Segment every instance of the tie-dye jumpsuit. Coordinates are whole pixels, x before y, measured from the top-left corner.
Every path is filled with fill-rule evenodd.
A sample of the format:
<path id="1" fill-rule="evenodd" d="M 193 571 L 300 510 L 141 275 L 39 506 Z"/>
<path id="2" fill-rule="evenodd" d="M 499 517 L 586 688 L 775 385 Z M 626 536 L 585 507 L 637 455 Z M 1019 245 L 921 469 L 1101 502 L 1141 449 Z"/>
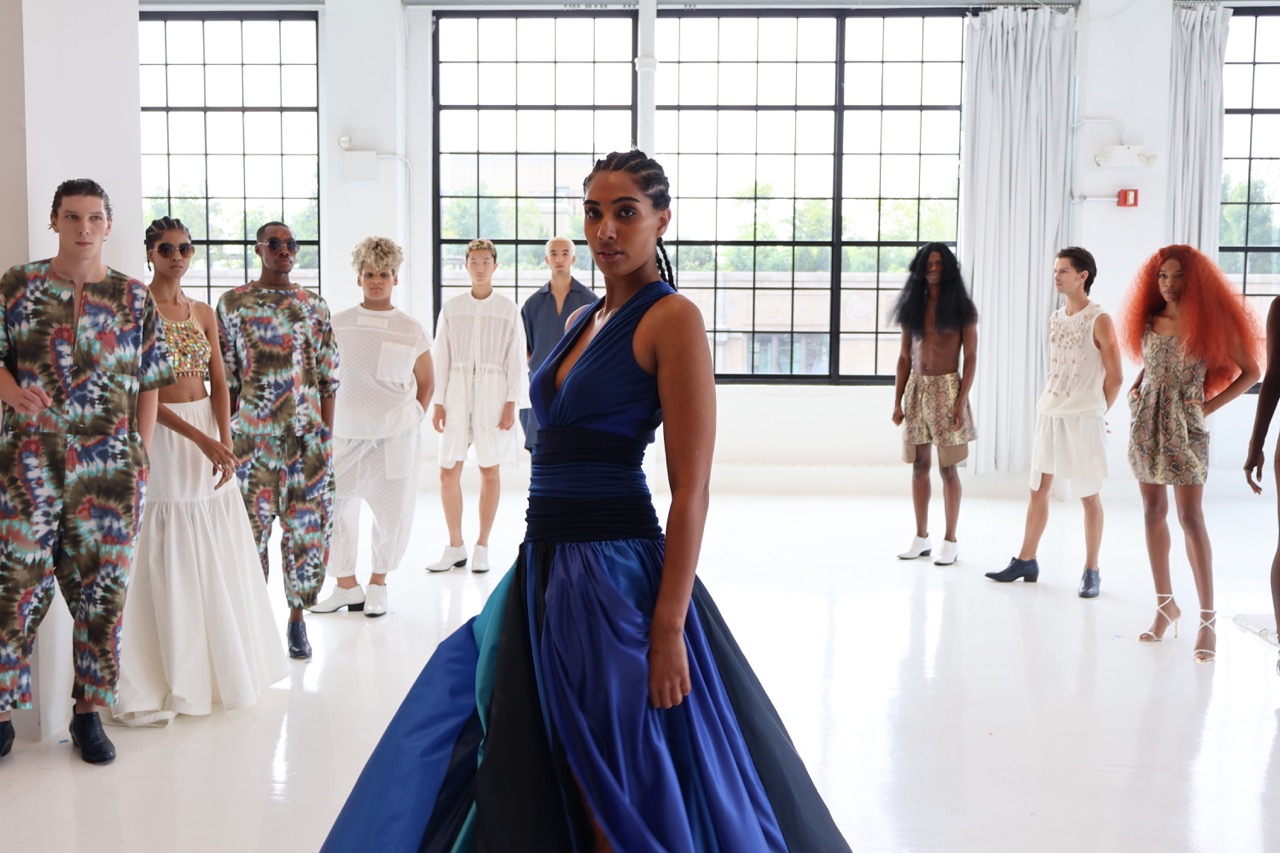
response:
<path id="1" fill-rule="evenodd" d="M 6 407 L 0 455 L 0 711 L 31 706 L 30 656 L 38 627 L 51 603 L 56 581 L 73 616 L 74 699 L 112 705 L 116 701 L 122 620 L 128 575 L 144 499 L 148 460 L 136 424 L 137 394 L 172 383 L 173 377 L 157 328 L 155 304 L 143 284 L 111 269 L 103 281 L 84 283 L 78 323 L 73 284 L 56 278 L 49 260 L 11 267 L 0 279 L 0 362 L 22 387 L 39 386 L 51 397 L 51 405 L 33 416 Z"/>
<path id="2" fill-rule="evenodd" d="M 234 450 L 239 460 L 238 478 L 257 544 L 264 575 L 269 575 L 268 545 L 274 519 L 279 518 L 282 530 L 281 547 L 286 598 L 291 609 L 313 605 L 324 580 L 332 522 L 333 480 L 331 431 L 321 417 L 321 398 L 336 395 L 338 354 L 328 308 L 322 298 L 301 288 L 278 289 L 249 284 L 225 293 L 218 302 L 217 317 L 229 392 L 238 399 L 238 411 L 232 423 Z"/>

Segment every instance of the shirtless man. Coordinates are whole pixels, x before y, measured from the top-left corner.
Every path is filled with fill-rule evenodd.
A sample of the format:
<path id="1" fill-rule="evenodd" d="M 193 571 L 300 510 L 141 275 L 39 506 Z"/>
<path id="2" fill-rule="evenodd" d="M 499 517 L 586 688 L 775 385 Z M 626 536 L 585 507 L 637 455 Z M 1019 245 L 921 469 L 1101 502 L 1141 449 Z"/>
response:
<path id="1" fill-rule="evenodd" d="M 976 437 L 968 397 L 976 371 L 977 311 L 967 292 L 954 253 L 943 243 L 928 243 L 919 250 L 909 266 L 909 276 L 891 315 L 902 328 L 902 342 L 896 375 L 893 422 L 904 427 L 904 461 L 913 465 L 912 495 L 917 528 L 909 550 L 899 555 L 900 559 L 913 559 L 933 553 L 928 530 L 928 510 L 931 494 L 930 471 L 932 454 L 930 445 L 936 445 L 943 486 L 946 526 L 944 540 L 934 560 L 936 565 L 952 565 L 958 557 L 956 530 L 962 491 L 956 465 L 968 456 L 968 443 Z"/>

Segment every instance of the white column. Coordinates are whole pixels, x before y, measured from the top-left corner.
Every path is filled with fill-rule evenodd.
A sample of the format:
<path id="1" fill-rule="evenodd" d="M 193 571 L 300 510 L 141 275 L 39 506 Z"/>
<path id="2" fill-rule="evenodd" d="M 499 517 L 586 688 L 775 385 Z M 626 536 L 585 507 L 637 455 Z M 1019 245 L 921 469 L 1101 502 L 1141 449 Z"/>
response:
<path id="1" fill-rule="evenodd" d="M 637 130 L 636 147 L 652 158 L 654 151 L 656 114 L 656 77 L 657 60 L 655 55 L 656 33 L 657 0 L 640 0 L 638 7 L 638 54 L 635 60 L 637 75 Z"/>
<path id="2" fill-rule="evenodd" d="M 398 241 L 407 252 L 395 297 L 396 305 L 429 322 L 428 299 L 418 294 L 420 288 L 427 289 L 433 262 L 431 246 L 411 242 L 407 197 L 401 194 L 410 185 L 404 137 L 405 28 L 409 17 L 399 0 L 326 0 L 321 15 L 321 186 L 322 204 L 321 228 L 326 300 L 334 313 L 358 303 L 361 295 L 350 261 L 353 247 L 367 236 L 384 236 Z M 347 167 L 358 160 L 373 167 L 365 174 Z M 337 140 L 349 136 L 350 148 L 344 153 Z M 430 170 L 424 169 L 413 177 L 424 180 Z"/>
<path id="3" fill-rule="evenodd" d="M 27 150 L 25 122 L 12 120 L 0 123 L 0 197 L 6 200 L 0 208 L 0 267 L 5 268 L 25 258 L 28 250 L 27 193 Z M 25 88 L 19 84 L 23 76 L 23 17 L 21 4 L 0 3 L 0 79 L 13 82 L 0 87 L 0 115 L 15 117 L 25 115 Z"/>
<path id="4" fill-rule="evenodd" d="M 136 4 L 90 0 L 26 0 L 0 5 L 0 72 L 6 82 L 0 95 L 0 111 L 13 118 L 0 129 L 0 191 L 6 202 L 0 215 L 0 267 L 52 256 L 58 246 L 49 228 L 51 199 L 58 184 L 69 178 L 88 177 L 98 181 L 109 193 L 114 211 L 113 229 L 103 257 L 110 266 L 139 277 L 145 272 L 141 207 L 140 116 L 138 65 L 138 14 Z M 15 726 L 23 739 L 54 739 L 65 736 L 71 715 L 72 656 L 70 615 L 58 592 L 38 633 L 37 649 L 32 659 L 33 710 L 14 712 Z"/>

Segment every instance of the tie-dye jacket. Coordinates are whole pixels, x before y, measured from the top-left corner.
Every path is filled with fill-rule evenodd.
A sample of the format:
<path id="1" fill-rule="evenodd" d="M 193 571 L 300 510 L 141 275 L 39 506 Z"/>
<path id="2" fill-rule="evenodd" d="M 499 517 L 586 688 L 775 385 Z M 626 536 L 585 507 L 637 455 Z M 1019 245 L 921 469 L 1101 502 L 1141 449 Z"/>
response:
<path id="1" fill-rule="evenodd" d="M 278 289 L 246 284 L 224 294 L 219 300 L 216 312 L 229 392 L 239 400 L 238 415 L 232 426 L 237 434 L 270 435 L 302 435 L 315 433 L 322 424 L 320 398 L 334 396 L 337 390 L 338 351 L 333 334 L 329 309 L 323 298 L 302 288 Z"/>
<path id="2" fill-rule="evenodd" d="M 51 397 L 51 405 L 32 416 L 5 407 L 5 432 L 19 431 L 84 435 L 125 435 L 137 432 L 136 413 L 138 393 L 170 384 L 175 380 L 158 327 L 156 306 L 146 286 L 111 268 L 103 281 L 83 283 L 80 317 L 77 324 L 74 286 L 54 276 L 50 259 L 11 267 L 0 279 L 0 308 L 4 316 L 0 328 L 0 361 L 22 387 L 39 386 Z"/>

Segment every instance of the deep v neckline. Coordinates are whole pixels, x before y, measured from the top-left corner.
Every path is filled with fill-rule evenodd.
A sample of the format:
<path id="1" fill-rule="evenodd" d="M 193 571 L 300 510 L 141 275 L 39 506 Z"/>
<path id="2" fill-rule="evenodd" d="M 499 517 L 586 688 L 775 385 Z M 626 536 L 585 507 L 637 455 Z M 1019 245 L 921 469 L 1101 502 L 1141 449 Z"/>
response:
<path id="1" fill-rule="evenodd" d="M 549 371 L 549 375 L 552 393 L 548 400 L 548 406 L 553 405 L 560 393 L 589 351 L 617 316 L 617 310 L 601 327 L 591 341 L 587 343 L 575 362 L 569 369 L 559 387 L 556 386 L 555 378 L 560 366 L 581 337 L 591 317 L 595 315 L 603 302 L 602 297 L 579 321 L 577 328 L 572 331 L 570 342 L 554 365 L 554 369 Z"/>
<path id="2" fill-rule="evenodd" d="M 560 366 L 581 337 L 590 319 L 598 312 L 604 301 L 604 297 L 599 298 L 579 321 L 578 326 L 566 336 L 570 339 L 562 354 L 554 363 L 554 368 L 547 373 L 552 388 L 547 404 L 548 410 L 555 404 L 561 392 L 591 349 L 636 299 L 649 288 L 660 282 L 656 280 L 636 292 L 614 311 L 597 332 L 595 337 L 588 342 L 557 388 L 555 378 Z"/>

